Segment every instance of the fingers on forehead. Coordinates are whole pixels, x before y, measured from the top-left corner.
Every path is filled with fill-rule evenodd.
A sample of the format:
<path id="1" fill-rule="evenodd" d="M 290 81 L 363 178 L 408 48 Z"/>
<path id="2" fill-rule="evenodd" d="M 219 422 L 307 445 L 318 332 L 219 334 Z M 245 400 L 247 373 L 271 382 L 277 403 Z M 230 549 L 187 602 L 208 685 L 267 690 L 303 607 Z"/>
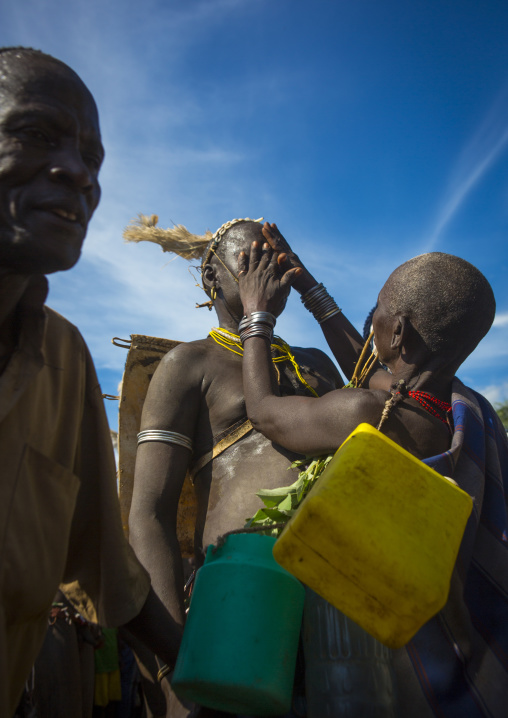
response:
<path id="1" fill-rule="evenodd" d="M 268 245 L 264 244 L 262 249 L 263 249 L 262 255 L 260 261 L 260 266 L 265 267 L 270 263 L 272 256 L 273 252 L 272 248 Z"/>
<path id="2" fill-rule="evenodd" d="M 246 268 L 248 264 L 248 258 L 245 252 L 243 250 L 239 255 L 238 259 L 238 263 L 239 273 L 244 272 L 245 272 Z"/>
<path id="3" fill-rule="evenodd" d="M 261 246 L 259 242 L 255 241 L 251 243 L 250 252 L 250 258 L 251 262 L 255 262 L 259 261 L 259 259 L 261 252 Z"/>
<path id="4" fill-rule="evenodd" d="M 264 237 L 268 240 L 270 245 L 277 248 L 280 244 L 280 238 L 275 232 L 263 229 L 263 233 Z"/>

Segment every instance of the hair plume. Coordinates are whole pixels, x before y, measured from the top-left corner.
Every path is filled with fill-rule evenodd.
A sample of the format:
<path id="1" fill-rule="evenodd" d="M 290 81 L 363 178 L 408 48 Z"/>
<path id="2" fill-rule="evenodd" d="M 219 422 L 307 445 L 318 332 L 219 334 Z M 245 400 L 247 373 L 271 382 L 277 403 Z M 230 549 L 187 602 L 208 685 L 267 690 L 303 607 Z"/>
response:
<path id="1" fill-rule="evenodd" d="M 188 260 L 201 259 L 207 246 L 212 238 L 212 234 L 209 230 L 202 235 L 192 234 L 184 225 L 176 225 L 172 228 L 164 229 L 158 226 L 158 216 L 153 214 L 149 216 L 140 213 L 137 218 L 133 219 L 123 232 L 124 239 L 129 242 L 135 242 L 148 241 L 159 245 L 164 252 L 169 252 Z"/>

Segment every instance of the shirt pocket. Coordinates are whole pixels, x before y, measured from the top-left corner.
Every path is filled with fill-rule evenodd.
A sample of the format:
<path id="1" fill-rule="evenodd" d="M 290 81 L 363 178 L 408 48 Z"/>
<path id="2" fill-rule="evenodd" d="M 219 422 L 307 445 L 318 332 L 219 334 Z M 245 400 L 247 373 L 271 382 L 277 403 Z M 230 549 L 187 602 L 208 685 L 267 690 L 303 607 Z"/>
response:
<path id="1" fill-rule="evenodd" d="M 17 476 L 9 510 L 5 535 L 3 569 L 3 591 L 8 619 L 15 623 L 40 614 L 48 608 L 52 601 L 64 572 L 67 555 L 70 530 L 80 481 L 76 475 L 71 471 L 27 444 L 24 449 Z"/>

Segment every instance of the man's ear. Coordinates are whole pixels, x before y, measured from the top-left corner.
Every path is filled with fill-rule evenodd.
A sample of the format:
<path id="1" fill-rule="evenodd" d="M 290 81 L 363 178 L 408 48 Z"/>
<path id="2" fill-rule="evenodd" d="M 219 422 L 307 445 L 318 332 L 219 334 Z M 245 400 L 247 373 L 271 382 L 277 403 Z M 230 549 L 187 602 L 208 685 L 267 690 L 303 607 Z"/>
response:
<path id="1" fill-rule="evenodd" d="M 202 274 L 202 279 L 203 287 L 208 295 L 210 294 L 211 288 L 215 286 L 217 288 L 220 286 L 219 279 L 217 276 L 216 269 L 212 264 L 206 264 L 203 269 Z"/>

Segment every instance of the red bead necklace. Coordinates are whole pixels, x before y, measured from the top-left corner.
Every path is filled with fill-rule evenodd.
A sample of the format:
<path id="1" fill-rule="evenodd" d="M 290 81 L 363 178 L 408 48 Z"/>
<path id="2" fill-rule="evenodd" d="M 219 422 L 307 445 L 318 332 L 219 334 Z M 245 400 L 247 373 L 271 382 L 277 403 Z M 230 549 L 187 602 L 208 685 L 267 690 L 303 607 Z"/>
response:
<path id="1" fill-rule="evenodd" d="M 410 390 L 407 394 L 421 404 L 424 409 L 445 423 L 451 429 L 450 424 L 450 420 L 452 408 L 450 404 L 435 397 L 427 392 Z M 433 403 L 435 407 L 431 405 Z"/>

